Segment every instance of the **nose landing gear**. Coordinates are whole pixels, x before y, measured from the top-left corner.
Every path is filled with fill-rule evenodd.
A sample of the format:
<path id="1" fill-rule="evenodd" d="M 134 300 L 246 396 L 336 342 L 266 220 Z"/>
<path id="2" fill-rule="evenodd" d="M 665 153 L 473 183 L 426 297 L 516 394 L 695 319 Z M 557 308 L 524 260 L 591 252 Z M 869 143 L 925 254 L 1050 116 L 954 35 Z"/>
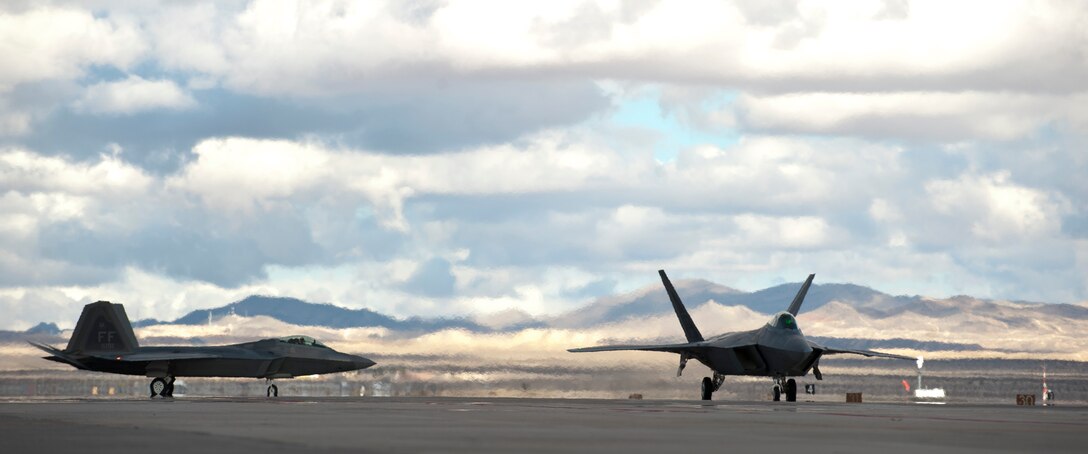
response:
<path id="1" fill-rule="evenodd" d="M 783 393 L 784 395 L 785 393 L 786 401 L 791 402 L 795 402 L 797 389 L 796 381 L 792 378 L 788 380 L 781 376 L 777 376 L 773 379 L 775 383 L 772 388 L 772 397 L 773 401 L 780 401 Z"/>
<path id="2" fill-rule="evenodd" d="M 278 397 L 278 387 L 272 383 L 271 379 L 267 380 L 268 385 L 266 393 L 266 397 Z"/>

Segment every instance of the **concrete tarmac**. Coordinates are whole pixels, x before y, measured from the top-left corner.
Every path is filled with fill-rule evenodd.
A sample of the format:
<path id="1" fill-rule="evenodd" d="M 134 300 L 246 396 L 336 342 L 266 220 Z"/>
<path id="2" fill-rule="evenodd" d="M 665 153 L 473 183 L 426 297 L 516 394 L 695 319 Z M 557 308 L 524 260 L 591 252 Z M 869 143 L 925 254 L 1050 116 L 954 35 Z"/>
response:
<path id="1" fill-rule="evenodd" d="M 150 452 L 162 453 L 213 452 L 467 452 L 611 452 L 634 453 L 691 452 L 841 452 L 876 453 L 1085 452 L 1088 439 L 1088 407 L 1027 407 L 984 405 L 943 405 L 860 403 L 767 402 L 608 400 L 426 398 L 182 398 L 163 400 L 84 399 L 0 400 L 0 453 L 60 452 L 101 453 Z"/>

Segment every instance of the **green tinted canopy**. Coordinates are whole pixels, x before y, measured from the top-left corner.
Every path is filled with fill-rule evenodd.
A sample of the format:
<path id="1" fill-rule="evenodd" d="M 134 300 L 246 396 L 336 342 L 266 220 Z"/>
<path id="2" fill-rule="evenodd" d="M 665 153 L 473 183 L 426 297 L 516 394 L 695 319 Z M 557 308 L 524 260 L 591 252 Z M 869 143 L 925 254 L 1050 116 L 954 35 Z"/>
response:
<path id="1" fill-rule="evenodd" d="M 329 348 L 323 344 L 315 339 L 311 337 L 302 335 L 295 335 L 293 336 L 289 336 L 278 338 L 277 340 L 285 343 L 309 346 L 324 348 Z"/>
<path id="2" fill-rule="evenodd" d="M 776 314 L 769 324 L 774 327 L 779 328 L 795 330 L 798 329 L 797 323 L 793 315 L 784 312 L 782 313 Z"/>

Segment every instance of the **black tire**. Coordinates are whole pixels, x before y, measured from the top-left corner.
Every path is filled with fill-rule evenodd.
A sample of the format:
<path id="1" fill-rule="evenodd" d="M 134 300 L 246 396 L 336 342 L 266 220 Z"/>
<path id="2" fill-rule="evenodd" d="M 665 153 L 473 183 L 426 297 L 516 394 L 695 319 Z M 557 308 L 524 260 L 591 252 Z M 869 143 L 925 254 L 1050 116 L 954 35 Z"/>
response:
<path id="1" fill-rule="evenodd" d="M 773 386 L 772 391 L 772 400 L 776 402 L 780 401 L 781 399 L 781 391 L 780 386 L 776 384 L 776 385 Z"/>
<path id="2" fill-rule="evenodd" d="M 152 380 L 149 386 L 150 390 L 150 398 L 153 398 L 157 396 L 166 396 L 162 393 L 164 393 L 167 387 L 166 381 L 162 378 L 156 378 Z"/>
<path id="3" fill-rule="evenodd" d="M 267 397 L 278 397 L 278 388 L 275 384 L 269 386 L 267 389 Z"/>
<path id="4" fill-rule="evenodd" d="M 709 377 L 704 377 L 701 383 L 701 400 L 708 401 L 712 399 L 713 389 L 713 383 Z"/>
<path id="5" fill-rule="evenodd" d="M 796 402 L 796 394 L 797 388 L 795 379 L 787 379 L 785 386 L 785 390 L 786 400 L 789 402 Z"/>

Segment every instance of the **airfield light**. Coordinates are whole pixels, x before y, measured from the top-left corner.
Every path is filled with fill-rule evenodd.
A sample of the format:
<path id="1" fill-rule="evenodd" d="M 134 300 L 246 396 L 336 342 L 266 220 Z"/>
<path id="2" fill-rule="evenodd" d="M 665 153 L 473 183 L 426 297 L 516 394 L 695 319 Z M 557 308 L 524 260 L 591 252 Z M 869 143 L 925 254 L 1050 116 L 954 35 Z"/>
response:
<path id="1" fill-rule="evenodd" d="M 918 370 L 918 381 L 917 390 L 923 390 L 922 381 L 922 371 L 924 360 L 922 356 L 919 356 L 916 362 Z"/>

